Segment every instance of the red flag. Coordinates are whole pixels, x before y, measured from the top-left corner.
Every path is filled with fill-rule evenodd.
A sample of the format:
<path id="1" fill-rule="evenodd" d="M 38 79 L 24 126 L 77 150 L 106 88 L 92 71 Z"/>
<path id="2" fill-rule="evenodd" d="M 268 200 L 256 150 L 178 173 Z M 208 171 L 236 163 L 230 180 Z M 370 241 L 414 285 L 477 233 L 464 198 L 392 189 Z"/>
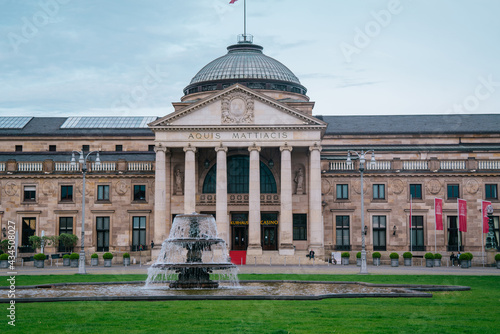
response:
<path id="1" fill-rule="evenodd" d="M 487 209 L 486 209 L 488 205 L 491 205 L 491 202 L 486 201 L 482 201 L 482 205 L 483 223 L 483 233 L 488 233 L 489 231 L 489 219 L 487 213 Z"/>
<path id="2" fill-rule="evenodd" d="M 443 200 L 439 198 L 435 198 L 435 216 L 436 226 L 436 230 L 443 230 L 443 223 L 442 216 L 443 210 L 442 212 L 443 204 Z"/>
<path id="3" fill-rule="evenodd" d="M 458 205 L 459 225 L 459 231 L 463 232 L 467 232 L 467 204 L 466 200 L 458 199 Z"/>
<path id="4" fill-rule="evenodd" d="M 232 0 L 228 3 L 231 4 L 233 4 L 237 1 L 239 0 Z"/>

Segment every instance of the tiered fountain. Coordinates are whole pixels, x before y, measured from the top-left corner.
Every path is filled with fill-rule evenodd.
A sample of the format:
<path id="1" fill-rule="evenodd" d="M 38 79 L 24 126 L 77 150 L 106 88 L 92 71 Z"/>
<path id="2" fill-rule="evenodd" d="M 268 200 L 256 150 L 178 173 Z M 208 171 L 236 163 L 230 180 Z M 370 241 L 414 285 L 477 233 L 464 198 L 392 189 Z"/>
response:
<path id="1" fill-rule="evenodd" d="M 217 236 L 217 230 L 215 220 L 211 215 L 193 213 L 189 215 L 177 215 L 174 220 L 169 237 L 163 242 L 161 251 L 156 261 L 149 269 L 146 284 L 170 282 L 169 287 L 179 289 L 213 289 L 219 287 L 219 281 L 223 280 L 228 281 L 235 285 L 237 284 L 237 268 L 234 264 L 230 263 L 225 241 Z M 210 274 L 214 275 L 216 280 L 211 279 Z"/>

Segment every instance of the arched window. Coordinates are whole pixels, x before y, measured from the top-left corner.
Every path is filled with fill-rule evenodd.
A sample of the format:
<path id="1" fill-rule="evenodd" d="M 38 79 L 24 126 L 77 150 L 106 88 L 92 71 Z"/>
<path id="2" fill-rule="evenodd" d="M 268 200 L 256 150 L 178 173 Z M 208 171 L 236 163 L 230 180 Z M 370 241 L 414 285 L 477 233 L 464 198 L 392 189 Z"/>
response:
<path id="1" fill-rule="evenodd" d="M 249 193 L 249 156 L 237 156 L 229 156 L 227 163 L 227 180 L 228 182 L 227 193 Z M 276 182 L 272 173 L 266 165 L 262 162 L 260 162 L 260 183 L 261 193 L 277 193 L 277 189 Z M 217 168 L 214 164 L 207 174 L 204 181 L 202 192 L 205 193 L 216 193 L 216 174 Z"/>

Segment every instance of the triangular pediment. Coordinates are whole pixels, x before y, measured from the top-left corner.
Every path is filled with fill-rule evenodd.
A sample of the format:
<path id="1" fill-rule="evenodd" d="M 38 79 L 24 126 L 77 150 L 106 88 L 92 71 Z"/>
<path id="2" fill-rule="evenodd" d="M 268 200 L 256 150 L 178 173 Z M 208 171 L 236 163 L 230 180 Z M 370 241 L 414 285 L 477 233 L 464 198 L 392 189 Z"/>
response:
<path id="1" fill-rule="evenodd" d="M 236 84 L 212 95 L 202 100 L 198 101 L 149 124 L 153 130 L 181 129 L 191 127 L 200 128 L 241 127 L 245 128 L 262 127 L 295 127 L 299 128 L 309 127 L 322 129 L 326 128 L 326 123 L 265 95 L 244 86 Z"/>

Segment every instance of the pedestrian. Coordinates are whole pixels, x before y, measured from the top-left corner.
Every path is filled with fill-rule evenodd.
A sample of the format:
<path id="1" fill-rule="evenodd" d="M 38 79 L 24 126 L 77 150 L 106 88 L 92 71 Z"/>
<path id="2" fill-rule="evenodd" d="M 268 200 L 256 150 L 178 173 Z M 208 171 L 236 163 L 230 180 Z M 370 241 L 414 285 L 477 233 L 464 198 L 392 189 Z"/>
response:
<path id="1" fill-rule="evenodd" d="M 311 249 L 309 253 L 309 257 L 310 259 L 314 259 L 315 252 Z"/>
<path id="2" fill-rule="evenodd" d="M 151 244 L 151 251 L 154 247 L 154 242 L 152 239 Z"/>
<path id="3" fill-rule="evenodd" d="M 462 265 L 461 264 L 460 255 L 461 255 L 460 251 L 458 251 L 457 258 L 458 266 Z"/>
<path id="4" fill-rule="evenodd" d="M 452 252 L 450 256 L 450 260 L 452 264 L 453 267 L 455 262 L 456 257 L 454 253 Z"/>

